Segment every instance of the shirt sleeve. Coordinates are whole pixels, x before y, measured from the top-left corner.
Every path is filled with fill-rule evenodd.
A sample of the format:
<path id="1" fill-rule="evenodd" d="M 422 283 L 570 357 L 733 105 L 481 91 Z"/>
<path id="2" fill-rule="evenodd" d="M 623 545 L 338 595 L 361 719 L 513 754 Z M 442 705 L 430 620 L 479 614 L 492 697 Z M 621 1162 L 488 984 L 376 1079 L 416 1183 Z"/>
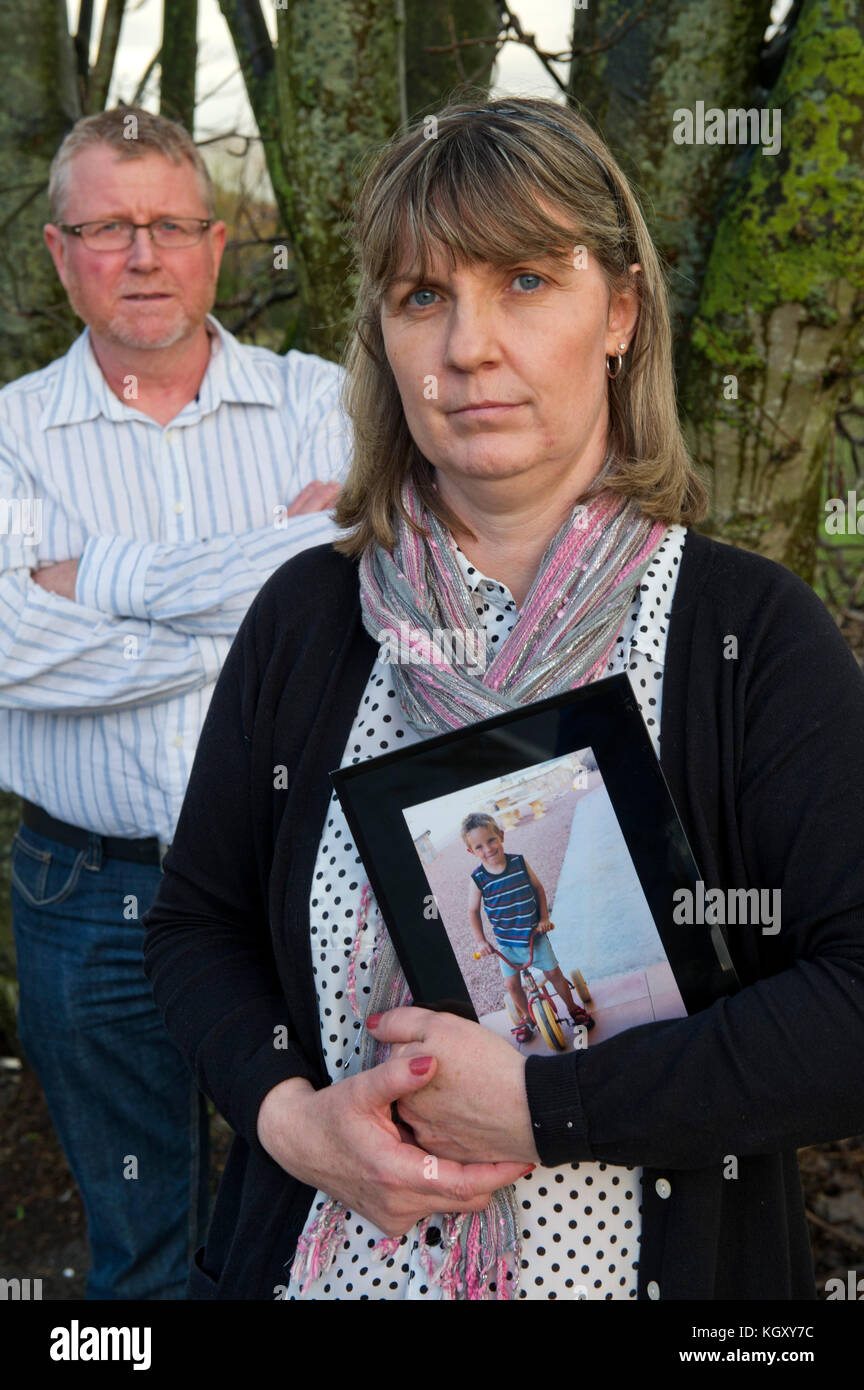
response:
<path id="1" fill-rule="evenodd" d="M 526 1086 L 537 1148 L 544 1165 L 584 1159 L 652 1167 L 699 1168 L 736 1156 L 771 1153 L 841 1138 L 864 1130 L 864 1091 L 861 1081 L 864 1030 L 864 678 L 825 606 L 802 580 L 789 573 L 763 607 L 760 624 L 741 640 L 742 662 L 735 715 L 741 731 L 734 790 L 726 815 L 735 816 L 749 882 L 727 886 L 781 889 L 781 932 L 759 937 L 761 967 L 739 992 L 688 1018 L 644 1024 L 580 1052 L 526 1061 Z M 760 931 L 756 925 L 731 930 Z"/>
<path id="2" fill-rule="evenodd" d="M 76 598 L 84 605 L 108 614 L 161 623 L 177 632 L 195 635 L 223 635 L 233 638 L 256 593 L 275 570 L 300 551 L 335 539 L 340 533 L 328 511 L 275 519 L 274 524 L 237 535 L 218 535 L 208 540 L 183 543 L 145 543 L 121 537 L 89 537 L 84 547 L 76 581 Z"/>
<path id="3" fill-rule="evenodd" d="M 350 429 L 341 405 L 342 370 L 333 363 L 292 350 L 283 360 L 285 395 L 282 407 L 289 454 L 286 464 L 291 479 L 284 500 L 270 524 L 238 534 L 222 534 L 185 543 L 147 543 L 119 536 L 92 536 L 86 542 L 78 569 L 76 597 L 81 604 L 115 616 L 158 622 L 184 634 L 234 636 L 257 591 L 278 567 L 305 549 L 336 540 L 340 532 L 328 511 L 288 517 L 285 512 L 307 481 L 343 482 L 350 460 Z"/>
<path id="4" fill-rule="evenodd" d="M 254 602 L 233 644 L 209 706 L 173 842 L 163 864 L 164 872 L 156 901 L 145 917 L 144 965 L 167 1028 L 202 1088 L 235 1130 L 259 1153 L 265 1153 L 257 1138 L 257 1115 L 266 1093 L 286 1078 L 305 1077 L 315 1083 L 316 1071 L 299 1046 L 278 975 L 270 937 L 267 892 L 270 864 L 262 862 L 259 807 L 262 792 L 253 792 L 251 755 L 253 719 L 260 679 L 257 657 L 275 638 L 255 638 L 262 601 Z"/>
<path id="5" fill-rule="evenodd" d="M 216 680 L 230 643 L 222 636 L 182 634 L 156 622 L 120 619 L 52 593 L 34 582 L 30 573 L 36 562 L 41 501 L 24 465 L 4 435 L 0 452 L 0 707 L 76 714 L 143 706 L 195 689 Z"/>

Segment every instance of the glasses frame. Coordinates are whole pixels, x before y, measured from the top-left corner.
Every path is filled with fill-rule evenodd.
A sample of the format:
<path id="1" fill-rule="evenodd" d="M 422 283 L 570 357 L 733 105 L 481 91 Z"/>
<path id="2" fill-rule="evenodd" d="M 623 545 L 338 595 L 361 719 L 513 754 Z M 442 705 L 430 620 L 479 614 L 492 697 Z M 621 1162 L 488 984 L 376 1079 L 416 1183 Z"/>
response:
<path id="1" fill-rule="evenodd" d="M 206 219 L 186 217 L 177 217 L 173 218 L 168 215 L 164 215 L 146 224 L 139 224 L 123 219 L 95 219 L 79 224 L 57 223 L 61 232 L 79 237 L 83 242 L 85 228 L 96 226 L 105 221 L 116 220 L 119 224 L 132 229 L 132 235 L 126 246 L 110 249 L 88 246 L 89 249 L 111 255 L 114 250 L 129 250 L 134 244 L 136 230 L 146 230 L 152 243 L 162 249 L 187 249 L 200 244 L 204 234 L 214 223 L 215 219 Z M 160 246 L 153 234 L 153 228 L 162 221 L 171 221 L 196 223 L 200 229 L 197 239 L 184 247 L 170 247 Z"/>

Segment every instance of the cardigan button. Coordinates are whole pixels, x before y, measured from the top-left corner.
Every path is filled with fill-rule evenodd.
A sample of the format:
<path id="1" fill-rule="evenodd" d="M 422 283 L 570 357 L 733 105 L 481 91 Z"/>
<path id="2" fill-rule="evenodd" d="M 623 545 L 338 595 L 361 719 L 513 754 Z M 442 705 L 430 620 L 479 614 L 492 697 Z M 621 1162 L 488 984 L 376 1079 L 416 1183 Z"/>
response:
<path id="1" fill-rule="evenodd" d="M 656 1181 L 655 1186 L 655 1190 L 658 1196 L 663 1199 L 668 1199 L 672 1193 L 671 1184 L 664 1177 Z"/>
<path id="2" fill-rule="evenodd" d="M 656 1301 L 660 1299 L 660 1289 L 658 1283 L 655 1281 L 650 1281 L 647 1286 L 647 1293 L 649 1300 Z"/>

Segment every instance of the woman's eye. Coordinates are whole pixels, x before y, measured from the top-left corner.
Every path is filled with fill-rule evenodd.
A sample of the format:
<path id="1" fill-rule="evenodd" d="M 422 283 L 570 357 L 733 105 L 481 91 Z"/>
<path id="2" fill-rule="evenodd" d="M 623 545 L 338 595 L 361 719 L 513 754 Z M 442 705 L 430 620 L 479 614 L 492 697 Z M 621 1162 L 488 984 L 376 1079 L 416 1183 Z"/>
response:
<path id="1" fill-rule="evenodd" d="M 515 284 L 519 284 L 520 289 L 527 291 L 535 290 L 541 286 L 544 282 L 541 276 L 531 272 L 523 272 L 516 276 L 513 282 Z"/>
<path id="2" fill-rule="evenodd" d="M 414 307 L 426 307 L 433 302 L 437 296 L 434 291 L 427 289 L 418 289 L 408 296 L 408 304 Z M 426 296 L 426 298 L 419 298 L 422 296 Z"/>

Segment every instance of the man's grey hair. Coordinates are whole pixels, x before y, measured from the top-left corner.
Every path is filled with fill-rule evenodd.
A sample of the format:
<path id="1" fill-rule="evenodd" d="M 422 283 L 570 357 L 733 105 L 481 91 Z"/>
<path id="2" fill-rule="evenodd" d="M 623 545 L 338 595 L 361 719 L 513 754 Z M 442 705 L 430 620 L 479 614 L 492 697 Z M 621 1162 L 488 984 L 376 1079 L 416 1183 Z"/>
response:
<path id="1" fill-rule="evenodd" d="M 196 172 L 208 217 L 213 218 L 215 211 L 214 187 L 205 163 L 188 132 L 178 123 L 135 106 L 120 106 L 78 120 L 61 144 L 52 162 L 49 180 L 49 193 L 52 221 L 63 220 L 69 189 L 69 165 L 74 156 L 86 149 L 107 144 L 119 157 L 133 159 L 156 153 L 179 165 L 185 160 L 192 164 Z"/>

